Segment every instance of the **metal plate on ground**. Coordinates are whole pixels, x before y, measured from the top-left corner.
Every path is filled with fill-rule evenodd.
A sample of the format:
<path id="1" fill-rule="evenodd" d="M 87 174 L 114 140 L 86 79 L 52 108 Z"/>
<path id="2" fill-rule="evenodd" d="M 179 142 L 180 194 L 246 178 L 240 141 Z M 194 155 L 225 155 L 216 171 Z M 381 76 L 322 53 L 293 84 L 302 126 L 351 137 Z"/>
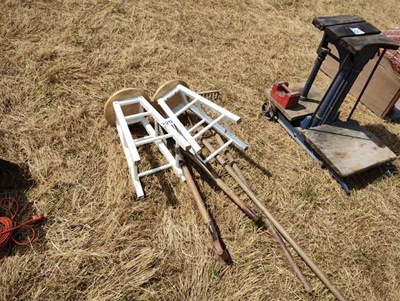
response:
<path id="1" fill-rule="evenodd" d="M 301 131 L 304 138 L 323 159 L 328 163 L 330 167 L 342 177 L 348 176 L 394 160 L 396 156 L 388 147 L 381 143 L 377 137 L 370 132 L 362 129 L 356 122 L 337 122 L 330 125 L 326 124 Z"/>
<path id="2" fill-rule="evenodd" d="M 295 106 L 291 108 L 287 109 L 284 108 L 277 102 L 271 97 L 268 97 L 271 101 L 288 120 L 291 121 L 300 120 L 307 116 L 312 114 L 316 109 L 323 96 L 323 92 L 317 87 L 313 86 L 309 93 L 306 101 L 301 101 Z M 299 83 L 293 84 L 289 87 L 292 91 L 298 91 L 301 93 L 304 87 L 305 83 Z"/>

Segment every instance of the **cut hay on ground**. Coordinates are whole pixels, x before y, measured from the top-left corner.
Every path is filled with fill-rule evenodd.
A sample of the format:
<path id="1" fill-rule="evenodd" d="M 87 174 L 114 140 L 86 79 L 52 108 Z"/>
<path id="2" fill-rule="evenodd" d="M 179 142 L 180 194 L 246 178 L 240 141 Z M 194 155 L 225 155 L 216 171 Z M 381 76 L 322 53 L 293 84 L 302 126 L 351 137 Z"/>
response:
<path id="1" fill-rule="evenodd" d="M 135 201 L 126 163 L 115 129 L 108 126 L 102 114 L 105 101 L 114 92 L 124 87 L 146 88 L 150 95 L 166 80 L 179 78 L 188 82 L 193 90 L 219 89 L 223 94 L 219 103 L 243 118 L 243 122 L 232 130 L 250 146 L 246 158 L 235 155 L 258 196 L 350 300 L 400 300 L 400 179 L 398 174 L 391 178 L 382 177 L 376 172 L 369 172 L 350 182 L 354 189 L 348 198 L 338 184 L 292 141 L 280 126 L 259 117 L 263 89 L 277 80 L 286 79 L 292 82 L 306 79 L 311 68 L 321 33 L 310 24 L 314 16 L 355 13 L 362 16 L 382 30 L 398 25 L 400 6 L 399 0 L 377 1 L 265 1 L 259 0 L 237 1 L 176 1 L 2 0 L 0 4 L 0 120 L 1 158 L 21 165 L 26 163 L 34 183 L 25 196 L 33 211 L 45 213 L 47 220 L 32 247 L 16 248 L 0 267 L 0 300 L 334 300 L 333 296 L 297 257 L 316 291 L 311 297 L 305 293 L 274 240 L 265 230 L 256 229 L 224 195 L 199 179 L 200 187 L 219 226 L 234 263 L 229 267 L 214 256 L 209 236 L 191 199 L 189 190 L 171 171 L 144 178 L 144 187 L 148 197 L 142 201 Z M 396 153 L 400 153 L 400 124 L 384 123 L 361 105 L 354 115 Z M 158 159 L 145 156 L 150 162 Z M 400 168 L 398 158 L 393 164 Z"/>

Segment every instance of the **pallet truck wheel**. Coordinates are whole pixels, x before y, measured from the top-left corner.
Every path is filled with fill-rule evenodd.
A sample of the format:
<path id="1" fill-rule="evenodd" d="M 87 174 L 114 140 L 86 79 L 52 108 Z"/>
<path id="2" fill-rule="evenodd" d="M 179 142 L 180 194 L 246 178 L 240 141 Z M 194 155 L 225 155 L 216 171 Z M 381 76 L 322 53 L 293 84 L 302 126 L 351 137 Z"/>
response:
<path id="1" fill-rule="evenodd" d="M 265 102 L 262 106 L 262 115 L 266 117 L 268 120 L 272 121 L 276 121 L 277 119 L 276 110 L 275 106 L 274 106 L 269 102 Z"/>
<path id="2" fill-rule="evenodd" d="M 133 88 L 125 88 L 116 92 L 109 97 L 104 107 L 104 116 L 107 120 L 108 124 L 114 126 L 116 118 L 113 106 L 113 101 L 120 101 L 126 99 L 135 98 L 133 97 L 143 96 L 146 100 L 151 101 L 148 95 L 145 90 Z M 121 107 L 125 116 L 134 114 L 139 113 L 139 103 L 129 105 Z"/>
<path id="3" fill-rule="evenodd" d="M 153 96 L 150 102 L 156 110 L 162 114 L 164 114 L 163 109 L 158 105 L 157 100 L 163 96 L 174 88 L 179 84 L 189 89 L 189 85 L 184 81 L 180 80 L 170 80 L 165 83 L 159 87 Z M 177 104 L 172 105 L 176 107 Z"/>

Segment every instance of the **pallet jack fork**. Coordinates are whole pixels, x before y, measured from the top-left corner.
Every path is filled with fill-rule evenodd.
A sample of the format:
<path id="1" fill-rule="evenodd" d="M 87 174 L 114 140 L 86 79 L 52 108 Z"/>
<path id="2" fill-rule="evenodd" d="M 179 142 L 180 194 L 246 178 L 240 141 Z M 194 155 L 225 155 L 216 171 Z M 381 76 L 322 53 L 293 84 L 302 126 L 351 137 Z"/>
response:
<path id="1" fill-rule="evenodd" d="M 271 120 L 277 120 L 295 141 L 316 161 L 323 167 L 328 169 L 332 176 L 336 179 L 348 195 L 349 189 L 344 178 L 376 166 L 381 166 L 394 160 L 396 156 L 388 147 L 384 145 L 371 133 L 362 129 L 358 123 L 351 118 L 373 75 L 387 49 L 398 49 L 400 45 L 391 39 L 381 34 L 377 28 L 360 17 L 355 15 L 338 15 L 340 16 L 320 17 L 314 18 L 312 24 L 324 33 L 317 50 L 317 58 L 310 75 L 305 84 L 293 85 L 277 92 L 271 95 L 269 103 L 265 103 L 262 108 L 263 114 Z M 373 58 L 380 49 L 382 49 L 380 56 L 345 122 L 339 120 L 340 108 L 357 77 L 369 60 Z M 327 55 L 338 61 L 340 66 L 338 72 L 326 92 L 322 93 L 314 84 L 315 79 L 322 64 Z M 296 103 L 287 108 L 284 101 L 288 93 L 300 92 L 300 96 Z M 335 46 L 338 52 L 338 58 L 331 53 L 331 46 Z"/>

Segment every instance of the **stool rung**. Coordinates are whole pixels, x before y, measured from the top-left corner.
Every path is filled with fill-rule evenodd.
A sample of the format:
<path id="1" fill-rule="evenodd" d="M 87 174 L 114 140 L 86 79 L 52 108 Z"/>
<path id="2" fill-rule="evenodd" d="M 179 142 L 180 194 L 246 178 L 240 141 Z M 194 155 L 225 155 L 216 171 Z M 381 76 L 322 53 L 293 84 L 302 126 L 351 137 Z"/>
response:
<path id="1" fill-rule="evenodd" d="M 199 100 L 197 99 L 195 99 L 193 100 L 187 104 L 177 112 L 176 111 L 175 115 L 178 116 L 181 114 L 193 105 Z"/>
<path id="2" fill-rule="evenodd" d="M 128 125 L 134 123 L 139 122 L 142 118 L 147 116 L 150 115 L 150 112 L 142 112 L 144 113 L 139 113 L 132 115 L 125 116 L 125 119 Z"/>
<path id="3" fill-rule="evenodd" d="M 206 163 L 212 159 L 216 156 L 224 149 L 232 143 L 234 141 L 231 139 L 229 140 L 215 151 L 211 154 L 202 162 Z"/>
<path id="4" fill-rule="evenodd" d="M 203 119 L 201 120 L 191 128 L 187 131 L 190 133 L 193 132 L 196 128 L 203 124 L 203 123 L 207 120 Z"/>
<path id="5" fill-rule="evenodd" d="M 163 165 L 146 171 L 139 173 L 138 176 L 141 177 L 152 174 L 159 171 L 169 168 L 173 166 L 173 164 L 169 163 L 170 164 Z"/>
<path id="6" fill-rule="evenodd" d="M 194 134 L 194 139 L 196 139 L 204 133 L 211 128 L 217 123 L 225 117 L 225 115 L 221 114 L 223 115 L 221 115 L 217 118 L 211 122 L 199 132 L 195 135 Z"/>
<path id="7" fill-rule="evenodd" d="M 137 103 L 140 103 L 140 97 L 136 97 L 134 98 L 122 100 L 119 100 L 118 103 L 121 107 L 124 106 Z"/>
<path id="8" fill-rule="evenodd" d="M 134 141 L 136 147 L 137 146 L 143 145 L 145 144 L 160 140 L 170 138 L 174 135 L 172 134 L 164 134 L 166 135 L 162 135 L 148 138 L 149 137 L 145 137 L 140 140 L 138 140 Z"/>

